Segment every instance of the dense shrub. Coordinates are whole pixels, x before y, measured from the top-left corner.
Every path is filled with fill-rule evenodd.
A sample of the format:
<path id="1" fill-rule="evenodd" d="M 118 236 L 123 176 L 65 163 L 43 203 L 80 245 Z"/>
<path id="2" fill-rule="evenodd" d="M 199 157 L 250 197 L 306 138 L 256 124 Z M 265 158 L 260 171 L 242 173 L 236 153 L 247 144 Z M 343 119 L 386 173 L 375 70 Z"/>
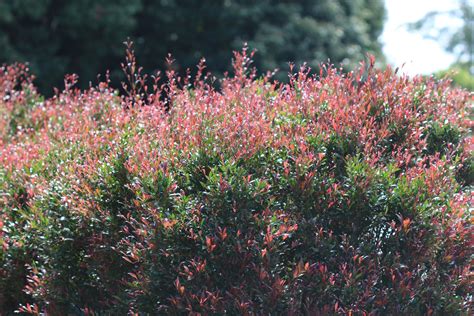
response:
<path id="1" fill-rule="evenodd" d="M 290 84 L 278 84 L 265 77 L 256 79 L 246 50 L 234 56 L 234 75 L 223 79 L 217 92 L 202 73 L 203 63 L 193 84 L 168 72 L 168 83 L 151 93 L 140 87 L 140 77 L 131 66 L 130 96 L 121 97 L 104 82 L 83 92 L 74 88 L 75 76 L 66 77 L 64 91 L 47 100 L 38 95 L 24 66 L 16 65 L 0 67 L 0 308 L 3 314 L 19 312 L 59 314 L 264 314 L 366 314 L 469 314 L 473 288 L 469 278 L 472 255 L 472 145 L 470 111 L 473 96 L 444 82 L 399 76 L 390 69 L 378 70 L 362 64 L 358 71 L 346 74 L 330 66 L 324 66 L 318 76 L 311 76 L 306 68 L 291 76 Z"/>

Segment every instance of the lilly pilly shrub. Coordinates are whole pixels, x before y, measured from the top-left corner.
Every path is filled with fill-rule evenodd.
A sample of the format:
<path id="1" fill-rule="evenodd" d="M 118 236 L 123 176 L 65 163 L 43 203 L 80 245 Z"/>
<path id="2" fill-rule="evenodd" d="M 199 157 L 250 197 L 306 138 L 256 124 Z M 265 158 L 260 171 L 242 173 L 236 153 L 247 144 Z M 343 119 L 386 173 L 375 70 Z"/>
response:
<path id="1" fill-rule="evenodd" d="M 129 54 L 129 95 L 121 98 L 105 81 L 83 92 L 74 88 L 75 76 L 67 76 L 65 90 L 46 101 L 36 92 L 27 69 L 19 64 L 0 68 L 0 308 L 3 315 L 15 312 L 38 314 L 194 314 L 293 315 L 346 314 L 350 315 L 421 314 L 455 315 L 470 314 L 472 299 L 472 180 L 471 93 L 453 88 L 446 82 L 399 76 L 390 69 L 375 70 L 372 63 L 348 74 L 326 65 L 316 77 L 303 68 L 285 84 L 274 83 L 269 77 L 256 78 L 250 66 L 250 56 L 244 51 L 234 55 L 234 75 L 221 80 L 217 91 L 200 64 L 196 79 L 179 78 L 171 71 L 167 73 L 168 83 L 148 91 Z"/>

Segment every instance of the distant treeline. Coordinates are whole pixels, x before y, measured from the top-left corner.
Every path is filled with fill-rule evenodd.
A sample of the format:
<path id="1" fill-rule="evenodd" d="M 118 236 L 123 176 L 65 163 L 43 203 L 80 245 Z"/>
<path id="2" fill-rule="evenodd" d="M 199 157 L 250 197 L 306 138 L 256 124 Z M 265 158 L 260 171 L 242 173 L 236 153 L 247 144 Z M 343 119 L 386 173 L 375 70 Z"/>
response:
<path id="1" fill-rule="evenodd" d="M 233 50 L 240 50 L 244 42 L 248 42 L 250 48 L 257 49 L 256 64 L 262 70 L 282 69 L 279 79 L 286 77 L 289 60 L 298 64 L 306 61 L 312 68 L 329 59 L 336 64 L 342 63 L 352 66 L 368 52 L 381 56 L 381 47 L 378 38 L 383 28 L 384 12 L 383 0 L 314 0 L 286 1 L 264 0 L 259 1 L 243 0 L 99 0 L 13 0 L 0 2 L 0 63 L 19 61 L 29 61 L 32 70 L 37 76 L 37 84 L 42 92 L 49 93 L 51 85 L 60 87 L 65 73 L 78 73 L 83 88 L 91 81 L 95 82 L 97 74 L 112 70 L 112 78 L 118 79 L 124 49 L 123 42 L 129 37 L 135 42 L 139 65 L 149 72 L 164 68 L 167 54 L 173 54 L 178 71 L 195 66 L 201 57 L 206 57 L 208 70 L 218 75 L 229 69 L 229 60 Z"/>

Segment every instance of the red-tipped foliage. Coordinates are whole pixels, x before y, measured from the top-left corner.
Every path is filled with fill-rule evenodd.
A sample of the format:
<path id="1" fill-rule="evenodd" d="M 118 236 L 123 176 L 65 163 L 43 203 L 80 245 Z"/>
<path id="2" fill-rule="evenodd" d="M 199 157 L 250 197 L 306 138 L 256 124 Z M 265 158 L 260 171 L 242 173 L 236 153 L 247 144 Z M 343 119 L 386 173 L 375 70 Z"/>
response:
<path id="1" fill-rule="evenodd" d="M 471 220 L 473 168 L 471 126 L 472 94 L 428 78 L 399 76 L 390 69 L 375 70 L 372 61 L 349 74 L 325 64 L 316 77 L 305 67 L 291 76 L 288 84 L 273 82 L 269 76 L 258 78 L 251 65 L 252 55 L 245 50 L 234 55 L 234 75 L 225 77 L 216 85 L 200 63 L 195 81 L 166 72 L 167 82 L 161 86 L 159 76 L 151 83 L 142 75 L 129 46 L 125 68 L 128 78 L 123 98 L 106 81 L 84 92 L 74 88 L 76 76 L 67 76 L 64 90 L 46 101 L 36 93 L 26 67 L 19 65 L 0 67 L 0 308 L 2 313 L 17 311 L 34 314 L 225 314 L 353 314 L 469 314 L 472 295 L 470 264 L 472 256 L 472 229 Z"/>

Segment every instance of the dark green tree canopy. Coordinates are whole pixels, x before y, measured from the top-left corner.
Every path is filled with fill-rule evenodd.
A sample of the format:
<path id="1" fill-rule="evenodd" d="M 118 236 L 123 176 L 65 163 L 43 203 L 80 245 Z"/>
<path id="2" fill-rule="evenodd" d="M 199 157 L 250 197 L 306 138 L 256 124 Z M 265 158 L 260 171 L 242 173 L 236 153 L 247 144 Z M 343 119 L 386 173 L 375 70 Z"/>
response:
<path id="1" fill-rule="evenodd" d="M 66 1 L 58 0 L 0 0 L 0 62 L 26 61 L 30 63 L 33 73 L 37 74 L 39 87 L 45 90 L 46 86 L 50 90 L 53 85 L 60 86 L 62 82 L 64 74 L 73 72 L 79 74 L 85 86 L 89 80 L 94 80 L 97 74 L 112 66 L 116 69 L 123 53 L 123 47 L 122 43 L 125 37 L 135 31 L 136 23 L 135 16 L 141 8 L 140 1 L 126 0 L 101 1 L 89 0 Z"/>
<path id="2" fill-rule="evenodd" d="M 383 0 L 314 0 L 286 1 L 264 0 L 258 1 L 238 0 L 77 0 L 73 1 L 51 0 L 0 0 L 0 62 L 29 61 L 33 72 L 37 74 L 40 88 L 60 86 L 65 73 L 78 73 L 83 86 L 95 80 L 96 74 L 103 73 L 106 69 L 117 70 L 123 55 L 123 42 L 128 36 L 135 41 L 139 62 L 148 71 L 163 69 L 166 55 L 170 52 L 177 61 L 177 66 L 181 70 L 194 66 L 201 57 L 206 57 L 209 70 L 218 75 L 229 69 L 233 50 L 238 50 L 248 41 L 250 48 L 257 49 L 257 66 L 263 70 L 281 69 L 284 78 L 288 69 L 288 62 L 302 63 L 307 62 L 312 68 L 329 59 L 335 64 L 344 63 L 350 67 L 363 58 L 366 51 L 381 56 L 381 47 L 378 38 L 383 28 L 384 9 Z"/>

